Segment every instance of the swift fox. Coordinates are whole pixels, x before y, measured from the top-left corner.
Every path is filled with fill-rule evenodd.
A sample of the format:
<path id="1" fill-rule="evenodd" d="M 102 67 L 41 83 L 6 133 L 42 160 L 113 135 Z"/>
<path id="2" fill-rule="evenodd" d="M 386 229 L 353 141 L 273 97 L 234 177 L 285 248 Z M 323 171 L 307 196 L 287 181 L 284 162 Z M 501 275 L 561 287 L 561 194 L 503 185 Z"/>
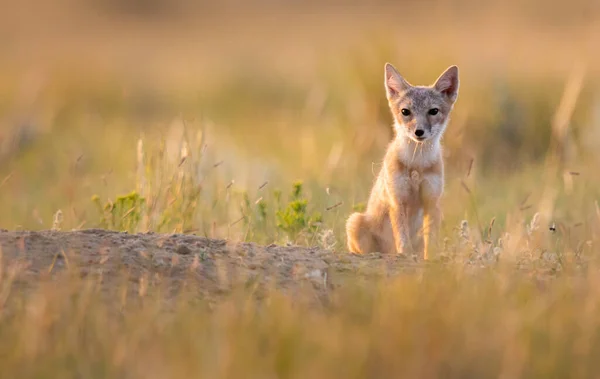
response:
<path id="1" fill-rule="evenodd" d="M 458 95 L 459 83 L 457 66 L 451 66 L 430 86 L 414 86 L 407 82 L 389 62 L 385 64 L 385 86 L 388 102 L 394 118 L 395 139 L 388 146 L 381 169 L 373 187 L 364 213 L 353 213 L 348 219 L 346 225 L 348 247 L 351 252 L 358 253 L 380 252 L 385 253 L 411 254 L 423 250 L 423 259 L 428 259 L 432 245 L 436 240 L 441 218 L 440 201 L 444 184 L 444 172 L 440 141 L 448 123 L 449 117 Z"/>

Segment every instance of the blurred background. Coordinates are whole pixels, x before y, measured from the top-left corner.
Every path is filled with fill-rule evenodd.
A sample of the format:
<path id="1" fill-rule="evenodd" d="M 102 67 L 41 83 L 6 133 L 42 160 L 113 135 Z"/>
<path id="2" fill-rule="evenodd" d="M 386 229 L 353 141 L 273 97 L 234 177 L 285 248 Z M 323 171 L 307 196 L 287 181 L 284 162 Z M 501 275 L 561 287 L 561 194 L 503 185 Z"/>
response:
<path id="1" fill-rule="evenodd" d="M 494 216 L 500 225 L 527 218 L 544 206 L 551 219 L 575 225 L 597 215 L 599 147 L 600 141 L 600 51 L 600 2 L 593 0 L 516 0 L 326 1 L 58 0 L 53 2 L 27 1 L 2 5 L 0 24 L 0 227 L 10 229 L 49 229 L 55 222 L 55 213 L 61 209 L 60 225 L 65 229 L 100 226 L 126 229 L 189 232 L 216 237 L 315 244 L 317 235 L 299 237 L 295 232 L 314 222 L 319 232 L 331 231 L 341 249 L 345 217 L 364 203 L 386 147 L 393 134 L 383 86 L 383 63 L 391 61 L 412 84 L 431 84 L 452 63 L 460 67 L 461 92 L 444 140 L 447 163 L 445 227 L 449 232 L 463 217 L 481 225 Z M 128 213 L 108 221 L 106 213 L 122 194 L 140 193 L 146 205 L 136 223 L 118 224 Z M 296 198 L 307 199 L 299 222 L 285 207 Z M 302 195 L 293 194 L 292 185 L 302 180 Z M 559 169 L 547 176 L 549 156 Z"/>

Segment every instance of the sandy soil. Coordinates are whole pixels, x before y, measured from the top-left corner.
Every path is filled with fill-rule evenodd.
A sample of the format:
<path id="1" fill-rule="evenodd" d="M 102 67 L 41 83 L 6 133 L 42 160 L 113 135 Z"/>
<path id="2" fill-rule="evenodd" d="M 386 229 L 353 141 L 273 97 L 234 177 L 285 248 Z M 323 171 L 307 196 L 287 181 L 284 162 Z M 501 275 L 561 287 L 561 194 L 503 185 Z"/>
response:
<path id="1" fill-rule="evenodd" d="M 327 293 L 343 284 L 345 278 L 352 277 L 368 280 L 376 276 L 391 276 L 403 273 L 418 272 L 424 265 L 408 258 L 375 254 L 363 256 L 333 252 L 316 248 L 292 246 L 262 246 L 251 243 L 231 243 L 192 235 L 174 234 L 132 234 L 96 229 L 69 232 L 51 231 L 0 231 L 1 261 L 5 268 L 19 264 L 23 269 L 18 281 L 25 287 L 40 282 L 40 278 L 51 278 L 62 272 L 71 271 L 83 277 L 98 275 L 106 288 L 117 285 L 125 274 L 134 291 L 141 281 L 167 283 L 173 289 L 179 288 L 182 283 L 194 283 L 195 290 L 202 296 L 212 297 L 227 293 L 238 285 L 252 286 L 263 289 L 273 285 L 285 291 L 292 291 L 307 284 L 321 293 Z"/>

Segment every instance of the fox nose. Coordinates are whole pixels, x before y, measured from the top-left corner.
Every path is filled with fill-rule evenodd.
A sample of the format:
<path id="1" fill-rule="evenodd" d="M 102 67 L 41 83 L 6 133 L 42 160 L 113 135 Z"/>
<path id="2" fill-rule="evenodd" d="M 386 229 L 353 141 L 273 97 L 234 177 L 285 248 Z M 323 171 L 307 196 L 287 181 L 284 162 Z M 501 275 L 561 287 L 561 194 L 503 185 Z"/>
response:
<path id="1" fill-rule="evenodd" d="M 424 130 L 420 129 L 416 129 L 418 130 L 415 130 L 415 135 L 418 137 L 422 137 L 424 134 Z"/>

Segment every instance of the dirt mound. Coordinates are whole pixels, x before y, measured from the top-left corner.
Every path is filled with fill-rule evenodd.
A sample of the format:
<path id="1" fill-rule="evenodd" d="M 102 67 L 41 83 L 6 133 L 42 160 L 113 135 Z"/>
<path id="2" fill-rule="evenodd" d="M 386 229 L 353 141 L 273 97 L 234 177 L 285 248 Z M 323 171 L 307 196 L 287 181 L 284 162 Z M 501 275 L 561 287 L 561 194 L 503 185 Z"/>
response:
<path id="1" fill-rule="evenodd" d="M 66 232 L 54 231 L 0 231 L 1 261 L 5 268 L 19 264 L 23 269 L 18 282 L 25 286 L 39 282 L 39 278 L 52 278 L 58 273 L 72 271 L 83 277 L 97 274 L 101 279 L 102 285 L 108 287 L 115 286 L 125 273 L 133 288 L 143 279 L 170 284 L 172 288 L 177 288 L 183 283 L 192 280 L 199 294 L 210 296 L 225 293 L 237 285 L 275 286 L 286 291 L 308 284 L 319 291 L 328 291 L 341 285 L 348 276 L 368 279 L 374 276 L 389 276 L 404 272 L 416 272 L 422 265 L 405 258 L 375 254 L 360 256 L 308 247 L 271 245 L 263 246 L 251 243 L 237 243 L 183 234 L 131 234 L 98 229 Z"/>

